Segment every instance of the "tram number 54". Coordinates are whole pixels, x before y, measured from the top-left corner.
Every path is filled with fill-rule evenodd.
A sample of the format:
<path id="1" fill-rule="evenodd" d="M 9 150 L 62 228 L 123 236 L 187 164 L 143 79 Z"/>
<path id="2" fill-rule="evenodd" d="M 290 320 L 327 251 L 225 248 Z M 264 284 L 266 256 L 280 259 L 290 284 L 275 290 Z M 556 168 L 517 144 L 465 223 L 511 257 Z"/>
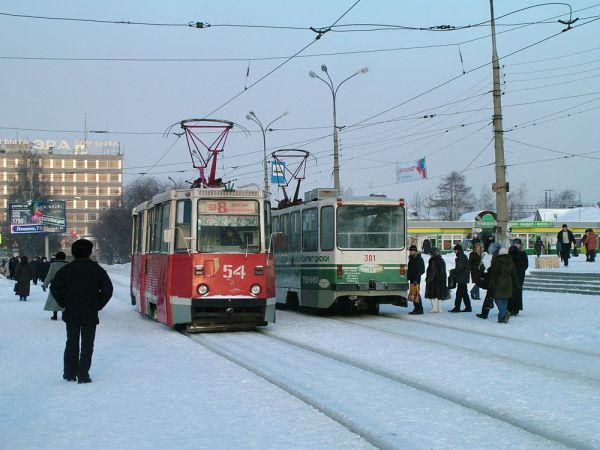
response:
<path id="1" fill-rule="evenodd" d="M 236 276 L 240 277 L 240 279 L 244 279 L 245 277 L 245 269 L 243 265 L 236 267 L 232 265 L 227 264 L 223 266 L 223 273 L 224 271 L 223 277 L 226 279 L 231 279 Z"/>

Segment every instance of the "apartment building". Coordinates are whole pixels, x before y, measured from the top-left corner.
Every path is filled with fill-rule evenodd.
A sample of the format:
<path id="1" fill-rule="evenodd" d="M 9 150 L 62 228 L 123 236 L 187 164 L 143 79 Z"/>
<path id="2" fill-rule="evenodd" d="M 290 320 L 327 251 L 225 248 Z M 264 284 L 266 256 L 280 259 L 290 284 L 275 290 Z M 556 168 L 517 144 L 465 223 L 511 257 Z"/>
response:
<path id="1" fill-rule="evenodd" d="M 0 139 L 0 230 L 4 246 L 10 245 L 11 236 L 8 225 L 8 205 L 18 197 L 19 201 L 39 199 L 26 197 L 33 192 L 40 192 L 48 200 L 61 200 L 66 202 L 66 217 L 67 231 L 62 240 L 63 248 L 67 248 L 74 239 L 82 237 L 95 241 L 92 231 L 92 225 L 97 221 L 101 211 L 119 203 L 121 199 L 123 184 L 123 154 L 117 141 L 70 141 Z"/>

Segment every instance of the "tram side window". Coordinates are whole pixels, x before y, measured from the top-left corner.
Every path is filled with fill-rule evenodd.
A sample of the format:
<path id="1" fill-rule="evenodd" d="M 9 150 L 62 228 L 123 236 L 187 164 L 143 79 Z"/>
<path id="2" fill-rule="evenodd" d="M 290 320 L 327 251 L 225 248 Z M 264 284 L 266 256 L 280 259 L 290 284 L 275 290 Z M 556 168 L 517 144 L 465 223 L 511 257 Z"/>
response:
<path id="1" fill-rule="evenodd" d="M 321 209 L 321 250 L 328 251 L 333 250 L 334 246 L 334 211 L 333 206 L 326 206 Z"/>
<path id="2" fill-rule="evenodd" d="M 283 245 L 281 249 L 284 251 L 289 252 L 290 248 L 291 233 L 290 224 L 290 214 L 285 214 L 280 217 L 280 224 L 282 229 L 283 239 Z"/>
<path id="3" fill-rule="evenodd" d="M 318 214 L 316 208 L 311 208 L 302 211 L 302 251 L 318 251 Z"/>
<path id="4" fill-rule="evenodd" d="M 178 200 L 176 206 L 175 239 L 175 252 L 185 252 L 190 249 L 191 227 L 191 221 L 192 215 L 191 213 L 192 205 L 190 200 Z"/>
<path id="5" fill-rule="evenodd" d="M 152 251 L 156 253 L 160 252 L 162 233 L 162 208 L 159 204 L 154 210 L 155 211 L 154 220 L 153 234 Z"/>
<path id="6" fill-rule="evenodd" d="M 142 251 L 142 234 L 143 236 L 142 229 L 143 217 L 142 213 L 137 215 L 133 216 L 133 245 L 132 254 L 140 254 Z"/>
<path id="7" fill-rule="evenodd" d="M 147 211 L 147 217 L 148 215 L 146 234 L 146 253 L 150 253 L 153 252 L 154 241 L 156 224 L 156 210 L 157 209 L 153 208 Z"/>
<path id="8" fill-rule="evenodd" d="M 164 230 L 169 229 L 170 215 L 170 203 L 166 203 L 162 205 L 162 214 L 160 238 L 160 253 L 168 253 L 169 247 L 169 243 L 164 241 Z"/>
<path id="9" fill-rule="evenodd" d="M 291 227 L 291 251 L 295 252 L 299 252 L 301 249 L 301 228 L 300 211 L 294 211 L 291 215 L 291 219 L 290 223 Z"/>

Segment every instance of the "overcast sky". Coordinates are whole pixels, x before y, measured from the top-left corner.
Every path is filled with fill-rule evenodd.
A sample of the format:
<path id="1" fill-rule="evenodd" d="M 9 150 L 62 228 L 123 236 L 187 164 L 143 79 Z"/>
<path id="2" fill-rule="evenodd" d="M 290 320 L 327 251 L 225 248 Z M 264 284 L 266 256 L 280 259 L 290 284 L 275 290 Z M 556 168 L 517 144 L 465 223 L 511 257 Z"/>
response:
<path id="1" fill-rule="evenodd" d="M 361 0 L 341 1 L 157 1 L 29 1 L 5 0 L 0 8 L 1 107 L 0 112 L 0 140 L 21 138 L 75 142 L 83 138 L 86 123 L 88 131 L 110 131 L 106 134 L 88 133 L 88 138 L 120 141 L 124 152 L 124 170 L 126 183 L 143 173 L 160 178 L 194 179 L 185 140 L 162 134 L 172 124 L 184 119 L 208 117 L 233 121 L 247 127 L 252 133 L 232 132 L 219 165 L 219 176 L 238 185 L 263 182 L 262 135 L 245 117 L 251 109 L 266 124 L 287 110 L 290 114 L 277 121 L 267 136 L 268 151 L 284 148 L 301 148 L 311 153 L 302 190 L 332 186 L 332 96 L 325 84 L 307 75 L 312 70 L 323 76 L 320 67 L 324 62 L 336 84 L 366 65 L 370 70 L 347 81 L 337 93 L 337 122 L 340 127 L 341 186 L 361 196 L 374 192 L 410 199 L 415 192 L 429 193 L 450 171 L 463 171 L 476 192 L 495 181 L 493 160 L 491 40 L 489 26 L 489 1 L 431 1 L 409 2 Z M 535 3 L 496 0 L 495 9 L 498 53 L 501 59 L 507 177 L 512 187 L 527 182 L 529 202 L 542 200 L 545 190 L 576 189 L 584 203 L 599 202 L 597 175 L 599 166 L 600 66 L 600 2 L 576 0 L 571 3 L 574 18 L 580 18 L 567 33 L 557 19 L 569 20 L 569 7 L 549 4 L 502 16 Z M 396 184 L 395 165 L 426 157 L 430 179 Z M 136 25 L 15 17 L 6 14 L 180 25 L 184 26 Z M 426 29 L 446 25 L 463 29 L 447 31 L 401 29 L 397 26 Z M 337 22 L 337 26 L 317 39 L 314 29 L 325 28 Z M 191 21 L 211 24 L 202 29 L 185 26 Z"/>

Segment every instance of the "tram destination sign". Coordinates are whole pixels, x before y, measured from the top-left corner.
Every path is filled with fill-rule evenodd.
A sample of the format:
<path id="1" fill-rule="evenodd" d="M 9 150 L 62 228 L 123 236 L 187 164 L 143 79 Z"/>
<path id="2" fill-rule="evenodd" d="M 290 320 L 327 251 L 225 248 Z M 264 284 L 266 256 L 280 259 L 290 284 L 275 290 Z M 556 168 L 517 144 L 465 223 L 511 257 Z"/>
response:
<path id="1" fill-rule="evenodd" d="M 13 203 L 9 204 L 9 212 L 10 234 L 16 234 L 45 233 L 66 233 L 66 208 L 65 201 L 33 201 L 24 203 Z"/>

